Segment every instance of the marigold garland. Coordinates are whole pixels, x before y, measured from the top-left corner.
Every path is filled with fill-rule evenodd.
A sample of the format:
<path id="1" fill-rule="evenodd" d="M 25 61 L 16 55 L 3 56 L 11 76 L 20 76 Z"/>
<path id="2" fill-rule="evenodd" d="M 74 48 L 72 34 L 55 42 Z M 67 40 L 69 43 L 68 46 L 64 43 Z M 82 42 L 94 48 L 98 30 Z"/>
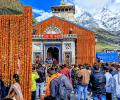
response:
<path id="1" fill-rule="evenodd" d="M 7 86 L 11 82 L 13 74 L 19 72 L 20 78 L 20 84 L 22 88 L 22 91 L 24 96 L 24 100 L 31 100 L 31 73 L 32 67 L 31 63 L 32 45 L 32 12 L 31 7 L 25 7 L 24 14 L 18 15 L 0 15 L 0 64 L 1 62 L 0 70 L 0 74 L 2 74 L 3 82 L 4 80 Z M 18 57 L 20 61 L 20 69 L 19 71 L 18 64 Z"/>

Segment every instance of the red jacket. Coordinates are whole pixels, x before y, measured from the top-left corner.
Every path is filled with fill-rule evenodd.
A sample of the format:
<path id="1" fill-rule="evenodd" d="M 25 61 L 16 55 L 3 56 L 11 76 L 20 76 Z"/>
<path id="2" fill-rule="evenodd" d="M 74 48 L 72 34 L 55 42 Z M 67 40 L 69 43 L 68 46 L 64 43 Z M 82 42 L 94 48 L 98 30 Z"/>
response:
<path id="1" fill-rule="evenodd" d="M 63 74 L 69 78 L 69 69 L 66 67 L 60 70 L 61 75 L 62 74 Z"/>

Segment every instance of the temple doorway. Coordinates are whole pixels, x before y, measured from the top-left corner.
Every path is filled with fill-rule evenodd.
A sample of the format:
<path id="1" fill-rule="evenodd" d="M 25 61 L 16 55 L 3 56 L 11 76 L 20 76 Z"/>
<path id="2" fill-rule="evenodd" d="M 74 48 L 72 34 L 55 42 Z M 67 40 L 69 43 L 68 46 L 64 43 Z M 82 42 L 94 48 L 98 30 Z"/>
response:
<path id="1" fill-rule="evenodd" d="M 59 62 L 59 49 L 58 48 L 53 46 L 54 47 L 49 47 L 47 51 L 47 58 L 54 60 L 53 61 L 53 63 L 58 64 Z"/>

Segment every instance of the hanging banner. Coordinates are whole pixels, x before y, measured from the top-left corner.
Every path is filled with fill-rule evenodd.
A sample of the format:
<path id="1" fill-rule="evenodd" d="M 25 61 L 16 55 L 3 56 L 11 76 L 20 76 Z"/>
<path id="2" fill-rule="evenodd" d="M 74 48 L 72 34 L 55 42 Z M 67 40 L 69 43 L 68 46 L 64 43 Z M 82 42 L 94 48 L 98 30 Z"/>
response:
<path id="1" fill-rule="evenodd" d="M 49 39 L 54 38 L 61 38 L 61 34 L 47 34 L 43 35 L 43 38 L 49 38 L 47 39 L 51 38 Z"/>

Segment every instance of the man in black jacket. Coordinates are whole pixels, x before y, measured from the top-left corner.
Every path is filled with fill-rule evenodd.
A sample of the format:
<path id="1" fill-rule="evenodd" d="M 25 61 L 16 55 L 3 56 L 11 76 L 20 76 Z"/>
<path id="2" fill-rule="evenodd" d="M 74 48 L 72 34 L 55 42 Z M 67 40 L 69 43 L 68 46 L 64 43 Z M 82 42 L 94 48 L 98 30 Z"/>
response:
<path id="1" fill-rule="evenodd" d="M 92 72 L 90 79 L 90 84 L 92 85 L 93 99 L 94 100 L 100 100 L 98 99 L 102 100 L 106 100 L 106 90 L 105 89 L 106 79 L 103 72 L 101 71 L 98 65 L 97 65 L 95 66 L 94 67 L 94 72 Z"/>
<path id="2" fill-rule="evenodd" d="M 46 78 L 45 73 L 46 69 L 45 65 L 41 65 L 39 62 L 37 69 L 36 70 L 39 76 L 39 79 L 36 80 L 37 84 L 36 96 L 37 98 L 41 98 L 42 100 L 44 93 L 45 82 Z"/>

